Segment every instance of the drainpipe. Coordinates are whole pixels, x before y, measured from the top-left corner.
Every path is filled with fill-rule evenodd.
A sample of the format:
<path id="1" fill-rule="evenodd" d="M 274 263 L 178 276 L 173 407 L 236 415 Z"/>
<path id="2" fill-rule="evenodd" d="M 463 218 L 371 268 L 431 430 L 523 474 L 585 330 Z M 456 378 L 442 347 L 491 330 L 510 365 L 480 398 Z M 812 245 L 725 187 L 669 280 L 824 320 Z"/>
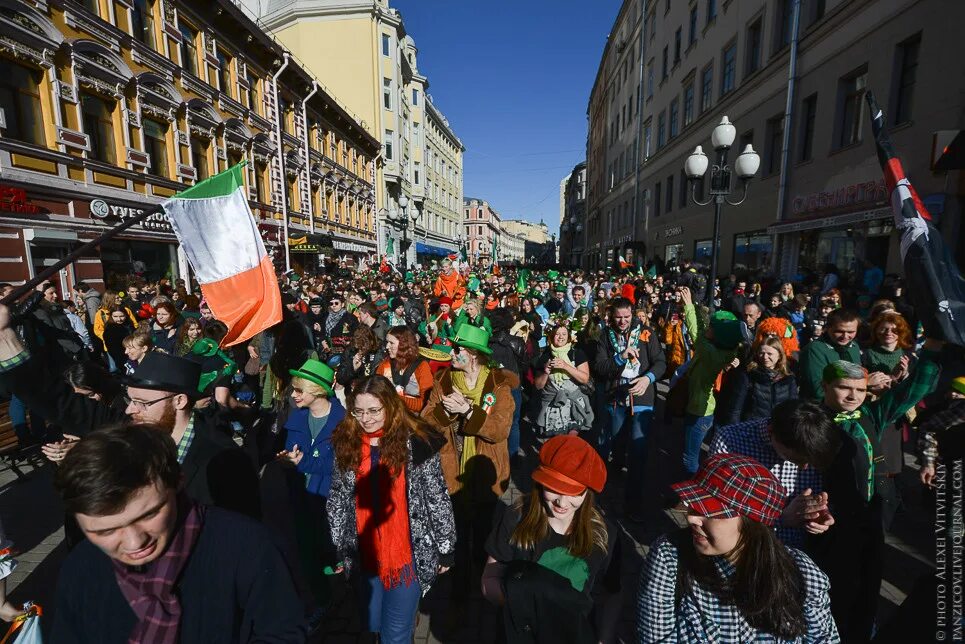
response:
<path id="1" fill-rule="evenodd" d="M 309 215 L 311 233 L 314 234 L 315 230 L 312 193 L 311 186 L 311 169 L 309 153 L 309 140 L 310 130 L 307 115 L 307 102 L 317 92 L 318 88 L 317 81 L 313 79 L 312 84 L 312 88 L 308 95 L 302 100 L 302 110 L 304 122 L 304 154 L 307 182 L 308 180 L 308 193 L 309 197 L 307 206 L 307 211 Z"/>
<path id="2" fill-rule="evenodd" d="M 290 60 L 289 54 L 286 50 L 283 54 L 284 61 L 282 65 L 272 77 L 275 109 L 276 109 L 276 121 L 275 125 L 277 144 L 278 148 L 276 152 L 278 156 L 282 183 L 281 190 L 281 199 L 283 219 L 284 245 L 285 266 L 286 272 L 291 269 L 289 244 L 288 239 L 288 214 L 287 193 L 285 189 L 285 169 L 282 136 L 282 124 L 283 116 L 280 112 L 278 85 L 278 80 L 289 64 Z"/>
<path id="3" fill-rule="evenodd" d="M 776 217 L 778 222 L 784 221 L 785 217 L 789 172 L 790 150 L 793 118 L 794 114 L 796 84 L 798 80 L 798 50 L 801 0 L 793 0 L 790 50 L 788 74 L 787 97 L 784 118 L 784 126 L 780 169 L 779 188 Z M 777 247 L 776 240 L 772 240 L 771 266 L 772 272 L 777 272 L 777 254 L 772 250 Z"/>
<path id="4" fill-rule="evenodd" d="M 636 224 L 642 203 L 640 192 L 640 170 L 642 163 L 641 146 L 644 145 L 643 138 L 643 126 L 644 120 L 643 109 L 646 91 L 644 86 L 645 76 L 645 50 L 647 23 L 646 19 L 648 0 L 642 0 L 641 5 L 641 13 L 640 61 L 638 73 L 638 79 L 639 95 L 637 101 L 637 132 L 635 149 L 634 220 L 634 229 L 636 229 Z M 649 247 L 649 209 L 644 208 L 644 265 L 646 261 L 646 257 L 652 251 Z"/>

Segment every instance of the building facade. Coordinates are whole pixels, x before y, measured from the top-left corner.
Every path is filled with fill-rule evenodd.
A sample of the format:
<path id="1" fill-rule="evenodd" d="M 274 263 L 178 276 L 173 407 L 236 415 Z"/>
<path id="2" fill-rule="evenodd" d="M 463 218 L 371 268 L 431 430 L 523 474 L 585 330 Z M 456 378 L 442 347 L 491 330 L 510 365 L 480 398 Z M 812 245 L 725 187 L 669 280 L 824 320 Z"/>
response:
<path id="1" fill-rule="evenodd" d="M 425 264 L 443 254 L 449 255 L 454 244 L 458 247 L 461 243 L 463 230 L 462 158 L 465 148 L 451 129 L 445 116 L 435 108 L 430 96 L 425 97 L 424 162 L 414 161 L 413 180 L 415 190 L 424 190 L 424 209 L 420 224 L 425 235 L 416 245 L 419 261 Z"/>
<path id="2" fill-rule="evenodd" d="M 633 264 L 641 261 L 642 241 L 636 233 L 635 223 L 638 218 L 638 183 L 634 170 L 638 165 L 639 154 L 642 62 L 645 54 L 641 36 L 643 0 L 627 0 L 621 7 L 606 43 L 588 104 L 588 137 L 587 141 L 588 187 L 585 266 L 595 268 L 613 266 L 621 255 Z"/>
<path id="3" fill-rule="evenodd" d="M 461 217 L 463 147 L 436 105 L 431 105 L 427 95 L 429 80 L 418 68 L 418 53 L 414 40 L 406 33 L 401 14 L 385 0 L 272 0 L 262 3 L 246 0 L 243 5 L 333 91 L 358 116 L 366 128 L 383 143 L 376 167 L 376 211 L 379 215 L 380 252 L 384 252 L 390 238 L 399 263 L 411 264 L 419 260 L 437 259 L 459 250 L 457 238 L 446 230 L 459 230 Z M 430 156 L 433 164 L 433 185 L 428 184 Z"/>
<path id="4" fill-rule="evenodd" d="M 474 266 L 487 266 L 492 264 L 494 260 L 494 253 L 499 253 L 501 230 L 501 217 L 486 200 L 468 196 L 464 201 L 464 213 L 465 217 L 463 221 L 464 237 L 469 263 Z M 501 261 L 502 257 L 497 255 L 496 260 Z"/>
<path id="5" fill-rule="evenodd" d="M 548 226 L 541 220 L 538 224 L 524 220 L 503 220 L 501 225 L 503 233 L 517 236 L 523 240 L 524 252 L 524 262 L 529 264 L 552 265 L 558 263 L 556 240 L 556 234 L 550 235 Z"/>
<path id="6" fill-rule="evenodd" d="M 581 162 L 575 167 L 566 180 L 564 192 L 564 212 L 560 229 L 559 262 L 565 266 L 578 267 L 583 265 L 583 255 L 585 244 L 586 231 L 585 227 L 586 215 L 586 185 L 587 175 L 585 162 Z"/>
<path id="7" fill-rule="evenodd" d="M 962 130 L 965 120 L 961 105 L 965 77 L 946 73 L 947 44 L 960 40 L 956 28 L 965 18 L 965 5 L 937 0 L 831 0 L 663 3 L 645 0 L 646 73 L 639 173 L 640 194 L 635 237 L 646 242 L 650 258 L 693 258 L 707 263 L 713 247 L 713 207 L 694 205 L 691 194 L 707 199 L 706 181 L 690 186 L 682 172 L 685 158 L 700 144 L 712 159 L 710 133 L 725 114 L 738 131 L 730 161 L 749 144 L 761 155 L 761 166 L 742 206 L 724 207 L 719 242 L 719 272 L 768 270 L 788 279 L 833 264 L 842 272 L 858 269 L 865 259 L 889 272 L 899 272 L 900 256 L 889 203 L 870 128 L 865 93 L 872 90 L 885 112 L 892 139 L 908 175 L 936 219 L 947 243 L 965 258 L 961 221 L 964 186 L 959 171 L 936 173 L 931 170 L 933 135 L 938 130 Z M 734 199 L 743 192 L 735 179 Z"/>
<path id="8" fill-rule="evenodd" d="M 0 115 L 0 281 L 19 284 L 118 223 L 155 207 L 166 197 L 242 161 L 250 206 L 278 268 L 286 267 L 288 240 L 325 231 L 346 250 L 375 246 L 373 162 L 380 146 L 345 110 L 231 2 L 210 4 L 209 19 L 172 0 L 68 3 L 4 0 L 0 16 Z M 86 281 L 99 290 L 123 288 L 133 275 L 148 278 L 187 276 L 188 267 L 167 219 L 160 213 L 120 235 L 64 270 L 56 281 L 63 295 L 75 282 Z M 318 265 L 318 250 L 302 258 L 305 264 Z"/>
<path id="9" fill-rule="evenodd" d="M 501 229 L 499 238 L 498 259 L 500 264 L 507 265 L 522 265 L 525 261 L 526 241 L 524 237 L 512 233 L 505 229 Z"/>

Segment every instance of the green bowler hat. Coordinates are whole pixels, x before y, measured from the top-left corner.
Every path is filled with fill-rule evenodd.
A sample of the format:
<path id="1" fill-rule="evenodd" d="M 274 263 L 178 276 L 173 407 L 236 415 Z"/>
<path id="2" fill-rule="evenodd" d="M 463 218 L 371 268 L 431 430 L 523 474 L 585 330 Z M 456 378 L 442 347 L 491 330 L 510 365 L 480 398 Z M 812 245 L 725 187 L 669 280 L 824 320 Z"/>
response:
<path id="1" fill-rule="evenodd" d="M 492 351 L 489 347 L 490 334 L 486 329 L 468 324 L 462 324 L 458 329 L 455 337 L 451 340 L 455 345 L 466 348 L 477 350 L 487 355 L 491 355 Z"/>
<path id="2" fill-rule="evenodd" d="M 320 361 L 313 359 L 308 359 L 302 366 L 297 369 L 290 369 L 289 374 L 295 377 L 299 377 L 317 384 L 323 387 L 329 395 L 333 395 L 333 387 L 335 379 L 335 373 L 332 368 Z"/>

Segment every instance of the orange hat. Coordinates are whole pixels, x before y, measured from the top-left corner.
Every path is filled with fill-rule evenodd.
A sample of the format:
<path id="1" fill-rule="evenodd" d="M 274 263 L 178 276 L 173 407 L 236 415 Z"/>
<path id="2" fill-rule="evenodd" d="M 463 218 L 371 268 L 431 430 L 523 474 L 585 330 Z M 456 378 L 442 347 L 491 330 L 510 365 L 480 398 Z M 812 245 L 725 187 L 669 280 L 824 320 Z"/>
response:
<path id="1" fill-rule="evenodd" d="M 531 476 L 535 482 L 557 493 L 570 496 L 581 495 L 588 488 L 598 493 L 602 491 L 607 477 L 606 465 L 603 460 L 590 444 L 577 436 L 559 435 L 548 440 L 541 448 L 539 454 L 540 464 Z"/>

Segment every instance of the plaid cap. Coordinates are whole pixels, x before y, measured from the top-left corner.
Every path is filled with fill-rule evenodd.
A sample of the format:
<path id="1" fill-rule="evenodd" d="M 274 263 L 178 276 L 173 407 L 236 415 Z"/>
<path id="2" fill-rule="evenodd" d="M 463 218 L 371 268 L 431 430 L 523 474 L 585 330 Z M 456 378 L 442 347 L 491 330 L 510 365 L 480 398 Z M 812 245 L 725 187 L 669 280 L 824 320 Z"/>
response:
<path id="1" fill-rule="evenodd" d="M 721 453 L 708 458 L 704 463 L 693 480 L 674 484 L 672 488 L 687 506 L 701 516 L 716 518 L 731 518 L 743 516 L 771 527 L 780 516 L 784 505 L 785 489 L 778 479 L 766 468 L 753 459 L 740 455 Z"/>

